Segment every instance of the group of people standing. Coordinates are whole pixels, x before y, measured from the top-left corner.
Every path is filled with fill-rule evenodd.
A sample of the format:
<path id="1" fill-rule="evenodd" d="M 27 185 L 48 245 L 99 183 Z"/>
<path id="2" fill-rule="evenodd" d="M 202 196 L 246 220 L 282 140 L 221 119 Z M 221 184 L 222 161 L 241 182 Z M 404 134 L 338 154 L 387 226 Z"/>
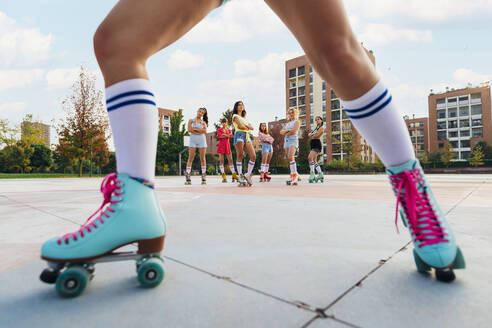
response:
<path id="1" fill-rule="evenodd" d="M 253 185 L 252 177 L 256 159 L 256 154 L 250 138 L 250 131 L 255 130 L 246 118 L 246 110 L 242 101 L 238 101 L 234 104 L 232 122 L 234 129 L 234 134 L 230 129 L 226 118 L 220 119 L 221 126 L 217 131 L 217 137 L 219 141 L 217 151 L 219 155 L 219 166 L 222 178 L 222 182 L 226 183 L 227 179 L 224 166 L 226 156 L 232 176 L 232 182 L 238 182 L 242 185 Z M 206 108 L 199 108 L 195 118 L 188 120 L 188 131 L 190 135 L 189 154 L 186 170 L 186 179 L 185 184 L 191 184 L 191 169 L 197 147 L 200 155 L 202 184 L 206 184 L 206 160 L 205 153 L 207 146 L 205 137 L 208 124 L 208 117 Z M 297 185 L 300 178 L 297 172 L 297 165 L 295 159 L 295 155 L 299 144 L 298 139 L 298 133 L 300 126 L 297 109 L 289 109 L 287 113 L 287 123 L 282 127 L 280 134 L 284 136 L 284 147 L 286 151 L 290 169 L 290 176 L 287 181 L 287 185 Z M 316 158 L 322 149 L 320 138 L 324 133 L 323 119 L 317 115 L 316 120 L 316 126 L 308 135 L 311 139 L 311 151 L 308 157 L 311 173 L 309 182 L 323 181 L 323 174 Z M 269 164 L 273 154 L 273 146 L 274 138 L 268 133 L 268 127 L 266 123 L 260 123 L 258 137 L 262 145 L 262 156 L 260 172 L 260 182 L 270 181 Z M 245 151 L 249 158 L 247 172 L 243 174 L 242 163 Z M 233 144 L 236 150 L 236 167 L 233 162 L 230 139 L 233 139 Z"/>

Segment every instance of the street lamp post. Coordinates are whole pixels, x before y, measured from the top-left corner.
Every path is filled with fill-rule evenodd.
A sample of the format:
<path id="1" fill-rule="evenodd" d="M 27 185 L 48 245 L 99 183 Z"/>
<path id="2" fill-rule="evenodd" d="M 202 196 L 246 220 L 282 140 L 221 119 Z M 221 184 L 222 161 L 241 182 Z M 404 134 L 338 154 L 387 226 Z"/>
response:
<path id="1" fill-rule="evenodd" d="M 93 141 L 93 137 L 91 134 L 91 139 L 90 154 L 90 177 L 92 177 L 92 157 Z"/>

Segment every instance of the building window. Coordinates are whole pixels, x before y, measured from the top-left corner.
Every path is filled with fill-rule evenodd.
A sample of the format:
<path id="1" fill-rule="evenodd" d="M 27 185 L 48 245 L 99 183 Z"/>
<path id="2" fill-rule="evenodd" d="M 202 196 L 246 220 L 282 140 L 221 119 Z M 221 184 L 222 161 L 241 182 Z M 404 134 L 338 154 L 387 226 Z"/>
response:
<path id="1" fill-rule="evenodd" d="M 332 111 L 331 116 L 331 120 L 333 121 L 340 120 L 340 111 Z"/>
<path id="2" fill-rule="evenodd" d="M 326 92 L 323 92 L 322 95 L 322 100 L 325 101 L 326 99 Z"/>
<path id="3" fill-rule="evenodd" d="M 332 144 L 332 152 L 335 153 L 340 153 L 341 151 L 341 145 L 339 144 Z"/>
<path id="4" fill-rule="evenodd" d="M 481 93 L 474 93 L 476 94 L 471 94 L 471 104 L 477 104 L 481 103 Z"/>
<path id="5" fill-rule="evenodd" d="M 457 138 L 458 136 L 458 131 L 450 131 L 449 134 L 449 138 Z"/>
<path id="6" fill-rule="evenodd" d="M 447 139 L 446 132 L 447 131 L 438 131 L 438 136 L 437 134 L 438 140 L 445 140 Z"/>
<path id="7" fill-rule="evenodd" d="M 483 137 L 482 128 L 473 128 L 472 131 L 472 138 L 481 138 Z"/>
<path id="8" fill-rule="evenodd" d="M 294 99 L 290 99 L 289 103 L 290 107 L 294 107 L 297 106 L 297 100 L 295 97 Z"/>
<path id="9" fill-rule="evenodd" d="M 470 152 L 468 151 L 462 151 L 461 154 L 461 159 L 468 159 L 466 158 L 470 157 Z"/>
<path id="10" fill-rule="evenodd" d="M 322 105 L 322 111 L 326 112 L 326 103 L 325 101 Z"/>
<path id="11" fill-rule="evenodd" d="M 289 90 L 289 97 L 293 97 L 297 96 L 297 89 L 293 89 Z"/>
<path id="12" fill-rule="evenodd" d="M 451 141 L 450 143 L 452 148 L 458 148 L 458 141 Z"/>
<path id="13" fill-rule="evenodd" d="M 459 98 L 459 105 L 467 105 L 469 104 L 469 100 L 468 96 L 462 96 L 460 97 Z"/>
<path id="14" fill-rule="evenodd" d="M 334 91 L 332 89 L 331 91 L 331 98 L 332 100 L 338 98 Z"/>
<path id="15" fill-rule="evenodd" d="M 470 123 L 469 120 L 460 120 L 460 128 L 466 127 L 470 127 Z"/>
<path id="16" fill-rule="evenodd" d="M 447 101 L 448 107 L 453 107 L 457 106 L 457 98 L 448 98 Z"/>
<path id="17" fill-rule="evenodd" d="M 298 96 L 304 96 L 305 94 L 305 86 L 301 86 L 303 87 L 299 87 L 298 94 Z"/>
<path id="18" fill-rule="evenodd" d="M 457 112 L 456 108 L 452 109 L 448 109 L 448 117 L 451 118 L 457 117 Z"/>
<path id="19" fill-rule="evenodd" d="M 292 69 L 290 69 L 289 72 L 289 78 L 292 78 L 296 76 L 296 69 L 294 68 Z"/>
<path id="20" fill-rule="evenodd" d="M 439 143 L 438 146 L 439 150 L 440 149 L 444 148 L 444 143 Z"/>
<path id="21" fill-rule="evenodd" d="M 326 155 L 327 151 L 327 147 L 325 146 L 323 146 L 323 153 L 325 153 Z"/>
<path id="22" fill-rule="evenodd" d="M 348 117 L 345 111 L 342 111 L 342 120 L 347 119 L 348 119 Z"/>
<path id="23" fill-rule="evenodd" d="M 460 143 L 461 148 L 469 148 L 470 146 L 470 140 L 461 140 Z"/>
<path id="24" fill-rule="evenodd" d="M 290 88 L 295 88 L 297 84 L 295 81 L 290 81 Z"/>
<path id="25" fill-rule="evenodd" d="M 440 110 L 438 110 L 437 113 L 437 117 L 438 119 L 442 119 L 446 118 L 446 110 L 444 109 Z"/>
<path id="26" fill-rule="evenodd" d="M 299 67 L 298 68 L 298 76 L 300 75 L 304 75 L 305 73 L 305 67 L 303 66 Z"/>
<path id="27" fill-rule="evenodd" d="M 481 115 L 482 113 L 482 109 L 481 105 L 472 105 L 471 108 L 472 115 Z"/>
<path id="28" fill-rule="evenodd" d="M 455 120 L 451 121 L 448 121 L 448 127 L 449 129 L 453 128 L 457 128 L 457 121 Z"/>
<path id="29" fill-rule="evenodd" d="M 313 69 L 311 65 L 309 65 L 309 72 L 312 73 L 313 71 Z"/>
<path id="30" fill-rule="evenodd" d="M 310 98 L 310 102 L 312 105 L 313 101 L 313 96 L 311 93 Z"/>
<path id="31" fill-rule="evenodd" d="M 332 123 L 332 130 L 333 132 L 337 132 L 340 131 L 340 123 L 336 122 L 338 123 Z"/>
<path id="32" fill-rule="evenodd" d="M 482 126 L 482 120 L 480 119 L 474 119 L 476 120 L 472 120 L 472 127 L 478 126 Z"/>
<path id="33" fill-rule="evenodd" d="M 463 137 L 469 137 L 470 135 L 470 130 L 468 129 L 466 130 L 461 130 L 460 132 L 460 136 Z"/>
<path id="34" fill-rule="evenodd" d="M 340 101 L 337 99 L 333 100 L 331 102 L 331 108 L 332 110 L 339 109 L 340 109 Z"/>
<path id="35" fill-rule="evenodd" d="M 313 76 L 311 73 L 309 79 L 310 83 L 313 83 Z"/>
<path id="36" fill-rule="evenodd" d="M 437 129 L 439 130 L 446 129 L 446 122 L 437 122 Z"/>
<path id="37" fill-rule="evenodd" d="M 299 100 L 299 106 L 304 105 L 305 105 L 305 97 L 300 97 Z"/>
<path id="38" fill-rule="evenodd" d="M 445 99 L 443 98 L 438 99 L 436 100 L 436 104 L 439 105 L 445 104 Z"/>
<path id="39" fill-rule="evenodd" d="M 165 115 L 163 116 L 164 120 L 169 120 L 169 116 L 167 115 Z"/>
<path id="40" fill-rule="evenodd" d="M 326 82 L 323 81 L 322 84 L 322 89 L 323 91 L 326 90 Z"/>
<path id="41" fill-rule="evenodd" d="M 459 116 L 461 117 L 470 115 L 469 114 L 469 108 L 467 107 L 460 107 L 459 110 Z"/>

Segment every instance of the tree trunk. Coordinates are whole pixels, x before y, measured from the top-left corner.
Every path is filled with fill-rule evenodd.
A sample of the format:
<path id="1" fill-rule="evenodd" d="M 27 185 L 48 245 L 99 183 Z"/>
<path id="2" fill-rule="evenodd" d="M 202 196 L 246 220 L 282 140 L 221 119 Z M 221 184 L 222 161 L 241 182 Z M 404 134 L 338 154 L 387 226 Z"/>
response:
<path id="1" fill-rule="evenodd" d="M 78 176 L 81 177 L 82 175 L 82 159 L 79 159 L 79 172 Z"/>

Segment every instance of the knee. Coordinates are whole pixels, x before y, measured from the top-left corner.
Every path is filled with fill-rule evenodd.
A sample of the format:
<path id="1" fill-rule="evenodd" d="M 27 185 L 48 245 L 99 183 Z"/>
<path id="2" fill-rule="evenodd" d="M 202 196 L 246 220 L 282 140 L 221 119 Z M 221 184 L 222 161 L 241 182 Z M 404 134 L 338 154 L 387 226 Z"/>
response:
<path id="1" fill-rule="evenodd" d="M 109 27 L 103 22 L 97 29 L 93 36 L 93 40 L 94 52 L 97 60 L 102 66 L 105 61 L 113 55 L 114 48 L 111 45 L 112 41 L 111 34 L 111 28 Z"/>

